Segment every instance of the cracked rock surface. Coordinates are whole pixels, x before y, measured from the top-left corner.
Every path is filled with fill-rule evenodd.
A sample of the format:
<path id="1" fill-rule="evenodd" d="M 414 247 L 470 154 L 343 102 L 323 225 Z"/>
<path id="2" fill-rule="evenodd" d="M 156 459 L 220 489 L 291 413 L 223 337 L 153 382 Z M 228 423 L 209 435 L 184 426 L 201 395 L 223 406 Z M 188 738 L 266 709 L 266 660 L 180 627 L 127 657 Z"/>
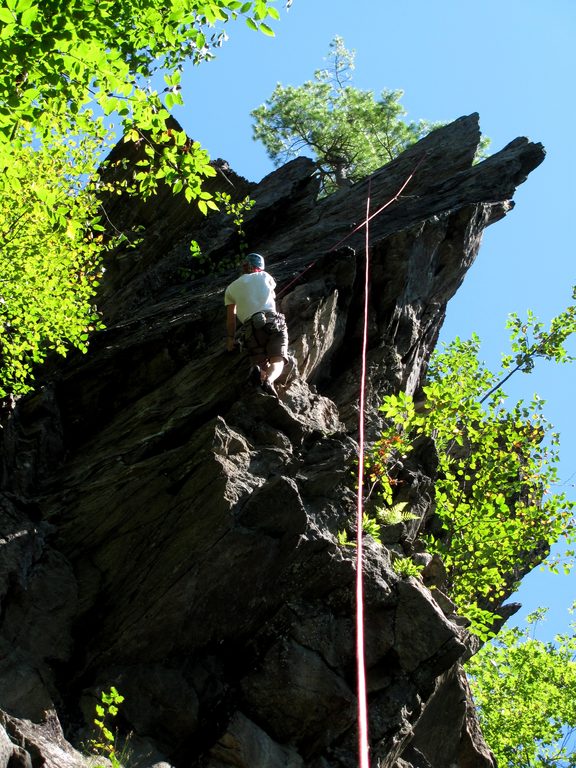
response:
<path id="1" fill-rule="evenodd" d="M 184 768 L 351 768 L 357 764 L 354 602 L 356 549 L 338 544 L 338 531 L 354 529 L 359 375 L 362 324 L 364 233 L 353 230 L 362 219 L 369 180 L 319 201 L 313 163 L 301 157 L 254 185 L 220 165 L 214 184 L 232 184 L 239 199 L 248 194 L 257 201 L 243 223 L 251 248 L 264 254 L 276 281 L 298 369 L 282 385 L 279 401 L 249 387 L 245 359 L 224 351 L 223 290 L 236 272 L 217 273 L 216 266 L 233 259 L 238 245 L 234 229 L 223 213 L 200 218 L 181 199 L 163 195 L 148 201 L 105 201 L 108 215 L 118 228 L 147 227 L 138 248 L 111 256 L 99 300 L 108 328 L 93 339 L 88 354 L 50 363 L 41 372 L 37 391 L 4 408 L 1 457 L 0 642 L 0 768 L 47 765 L 65 768 L 87 764 L 79 750 L 101 690 L 113 685 L 126 697 L 117 722 L 122 735 L 131 734 L 130 765 Z M 515 189 L 544 158 L 542 146 L 519 138 L 482 163 L 471 165 L 480 136 L 476 114 L 439 129 L 370 177 L 375 209 L 393 197 L 412 172 L 406 191 L 370 223 L 371 258 L 367 404 L 367 432 L 378 434 L 378 405 L 384 393 L 419 390 L 450 300 L 478 253 L 484 228 L 510 212 Z M 432 444 L 421 446 L 406 473 L 404 493 L 418 519 L 383 531 L 384 547 L 365 537 L 364 571 L 367 678 L 372 761 L 381 768 L 493 768 L 494 763 L 480 732 L 460 663 L 469 650 L 468 637 L 449 599 L 414 579 L 401 579 L 391 567 L 392 557 L 410 552 L 431 506 L 435 456 Z M 188 251 L 191 238 L 200 242 L 210 274 L 197 273 Z M 431 584 L 435 563 L 427 564 Z"/>

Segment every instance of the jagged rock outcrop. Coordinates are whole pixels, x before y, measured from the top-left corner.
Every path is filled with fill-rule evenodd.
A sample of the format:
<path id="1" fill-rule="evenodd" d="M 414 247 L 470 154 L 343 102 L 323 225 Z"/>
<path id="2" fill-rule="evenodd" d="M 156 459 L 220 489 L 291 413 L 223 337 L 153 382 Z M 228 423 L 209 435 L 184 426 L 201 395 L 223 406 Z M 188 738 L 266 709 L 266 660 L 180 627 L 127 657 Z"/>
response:
<path id="1" fill-rule="evenodd" d="M 243 225 L 252 248 L 263 253 L 277 281 L 299 373 L 286 382 L 279 401 L 248 388 L 244 359 L 224 352 L 223 288 L 235 273 L 218 274 L 215 266 L 233 258 L 238 236 L 223 213 L 203 219 L 181 201 L 163 195 L 144 203 L 105 200 L 107 215 L 119 229 L 146 225 L 146 235 L 136 249 L 115 254 L 108 264 L 99 302 L 109 327 L 94 338 L 88 354 L 45 366 L 38 390 L 6 409 L 3 422 L 1 475 L 0 622 L 0 768 L 21 765 L 74 766 L 85 760 L 64 738 L 79 748 L 100 690 L 115 685 L 125 697 L 118 720 L 123 734 L 132 733 L 131 764 L 213 768 L 347 768 L 356 764 L 354 610 L 355 550 L 338 544 L 337 531 L 353 525 L 364 247 L 364 232 L 355 228 L 364 219 L 369 191 L 373 212 L 393 198 L 413 173 L 403 194 L 370 222 L 371 263 L 367 410 L 369 431 L 378 429 L 376 406 L 383 393 L 403 388 L 417 392 L 448 305 L 477 253 L 484 228 L 509 212 L 514 190 L 543 159 L 543 147 L 519 138 L 483 163 L 471 165 L 480 134 L 475 114 L 434 132 L 363 182 L 318 202 L 312 161 L 298 159 L 253 185 L 222 166 L 216 181 L 240 198 L 248 193 L 257 201 Z M 366 643 L 372 760 L 381 768 L 490 768 L 494 763 L 481 736 L 459 663 L 468 652 L 468 636 L 448 598 L 436 597 L 420 581 L 401 579 L 390 566 L 395 553 L 413 551 L 419 527 L 429 513 L 435 461 L 432 445 L 422 445 L 405 469 L 402 493 L 419 519 L 389 532 L 383 548 L 365 538 Z M 199 277 L 188 250 L 192 237 L 200 243 L 208 268 Z"/>

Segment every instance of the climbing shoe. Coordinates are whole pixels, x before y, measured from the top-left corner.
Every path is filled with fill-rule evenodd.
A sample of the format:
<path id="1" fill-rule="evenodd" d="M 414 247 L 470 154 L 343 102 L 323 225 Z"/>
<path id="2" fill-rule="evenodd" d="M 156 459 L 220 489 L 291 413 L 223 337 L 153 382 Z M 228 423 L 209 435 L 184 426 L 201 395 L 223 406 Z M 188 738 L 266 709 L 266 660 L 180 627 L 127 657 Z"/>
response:
<path id="1" fill-rule="evenodd" d="M 261 381 L 261 387 L 263 392 L 274 397 L 278 399 L 278 395 L 272 383 L 267 380 Z"/>
<path id="2" fill-rule="evenodd" d="M 261 385 L 261 370 L 258 365 L 254 365 L 250 370 L 248 378 L 248 382 L 255 387 Z"/>

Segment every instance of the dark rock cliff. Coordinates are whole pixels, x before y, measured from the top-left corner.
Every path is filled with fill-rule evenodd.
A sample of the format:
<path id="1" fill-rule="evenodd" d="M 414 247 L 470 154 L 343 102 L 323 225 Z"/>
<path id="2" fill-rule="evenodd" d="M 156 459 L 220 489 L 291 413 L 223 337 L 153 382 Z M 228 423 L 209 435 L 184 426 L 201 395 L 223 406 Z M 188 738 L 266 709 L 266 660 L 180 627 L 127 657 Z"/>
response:
<path id="1" fill-rule="evenodd" d="M 355 550 L 338 545 L 336 533 L 353 521 L 364 252 L 363 222 L 369 193 L 373 212 L 393 198 L 413 172 L 402 194 L 370 222 L 371 260 L 367 411 L 369 432 L 377 429 L 376 407 L 384 393 L 403 388 L 416 393 L 452 297 L 478 252 L 484 228 L 507 214 L 515 189 L 544 158 L 543 147 L 520 138 L 480 164 L 471 165 L 480 135 L 475 114 L 438 130 L 361 183 L 318 202 L 313 162 L 298 159 L 253 185 L 220 164 L 213 188 L 256 199 L 244 226 L 251 248 L 264 254 L 277 284 L 299 370 L 281 388 L 280 401 L 248 388 L 243 357 L 224 352 L 223 289 L 236 273 L 217 273 L 215 266 L 234 258 L 238 235 L 224 213 L 202 218 L 182 200 L 162 195 L 146 202 L 105 200 L 109 220 L 128 231 L 145 226 L 142 243 L 109 259 L 99 302 L 109 328 L 95 337 L 88 353 L 45 368 L 36 392 L 5 408 L 2 430 L 0 576 L 0 768 L 19 765 L 74 766 L 84 762 L 77 748 L 92 720 L 99 691 L 115 685 L 126 698 L 117 721 L 122 733 L 130 733 L 130 764 L 214 768 L 345 768 L 356 765 L 354 610 Z M 438 601 L 419 580 L 399 578 L 390 566 L 394 552 L 411 552 L 430 506 L 434 466 L 433 446 L 423 446 L 406 469 L 404 495 L 420 518 L 387 534 L 384 548 L 365 538 L 366 645 L 372 761 L 382 768 L 488 768 L 494 764 L 480 734 L 460 663 L 469 651 L 467 631 L 447 600 Z M 188 251 L 192 237 L 200 243 L 207 264 L 201 276 Z"/>

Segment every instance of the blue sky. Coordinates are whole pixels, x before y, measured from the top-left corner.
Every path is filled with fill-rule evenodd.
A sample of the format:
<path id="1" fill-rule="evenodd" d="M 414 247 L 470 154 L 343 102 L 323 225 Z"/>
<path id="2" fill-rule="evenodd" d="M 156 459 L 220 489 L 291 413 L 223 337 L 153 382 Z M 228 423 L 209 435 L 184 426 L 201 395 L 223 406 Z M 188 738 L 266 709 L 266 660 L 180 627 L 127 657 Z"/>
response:
<path id="1" fill-rule="evenodd" d="M 490 151 L 497 151 L 519 135 L 545 144 L 547 160 L 531 174 L 515 195 L 516 207 L 504 220 L 487 229 L 480 253 L 457 296 L 450 303 L 442 337 L 446 342 L 457 335 L 466 338 L 474 331 L 482 338 L 482 357 L 493 367 L 507 348 L 506 318 L 510 311 L 523 315 L 529 307 L 546 323 L 570 302 L 572 284 L 576 284 L 575 251 L 569 232 L 574 212 L 576 166 L 573 129 L 576 119 L 574 98 L 576 18 L 576 0 L 513 0 L 472 4 L 458 0 L 414 0 L 404 3 L 379 0 L 294 0 L 290 11 L 281 10 L 281 20 L 275 24 L 276 38 L 254 33 L 240 23 L 229 25 L 229 39 L 214 61 L 186 70 L 183 84 L 184 107 L 174 112 L 190 136 L 202 143 L 213 157 L 225 158 L 236 172 L 256 182 L 273 169 L 263 147 L 252 140 L 250 111 L 266 100 L 277 83 L 297 85 L 312 77 L 314 70 L 324 67 L 331 39 L 340 34 L 347 48 L 356 50 L 355 87 L 380 93 L 384 88 L 404 90 L 402 102 L 411 120 L 447 121 L 478 111 L 482 132 L 492 139 Z M 571 498 L 576 498 L 576 441 L 573 402 L 576 380 L 576 366 L 539 365 L 531 376 L 519 374 L 507 393 L 529 400 L 535 391 L 547 401 L 545 414 L 562 435 L 561 482 Z M 517 597 L 525 605 L 516 622 L 539 605 L 551 607 L 545 630 L 551 635 L 568 627 L 568 607 L 576 598 L 576 576 L 551 576 L 536 570 L 526 579 Z"/>

